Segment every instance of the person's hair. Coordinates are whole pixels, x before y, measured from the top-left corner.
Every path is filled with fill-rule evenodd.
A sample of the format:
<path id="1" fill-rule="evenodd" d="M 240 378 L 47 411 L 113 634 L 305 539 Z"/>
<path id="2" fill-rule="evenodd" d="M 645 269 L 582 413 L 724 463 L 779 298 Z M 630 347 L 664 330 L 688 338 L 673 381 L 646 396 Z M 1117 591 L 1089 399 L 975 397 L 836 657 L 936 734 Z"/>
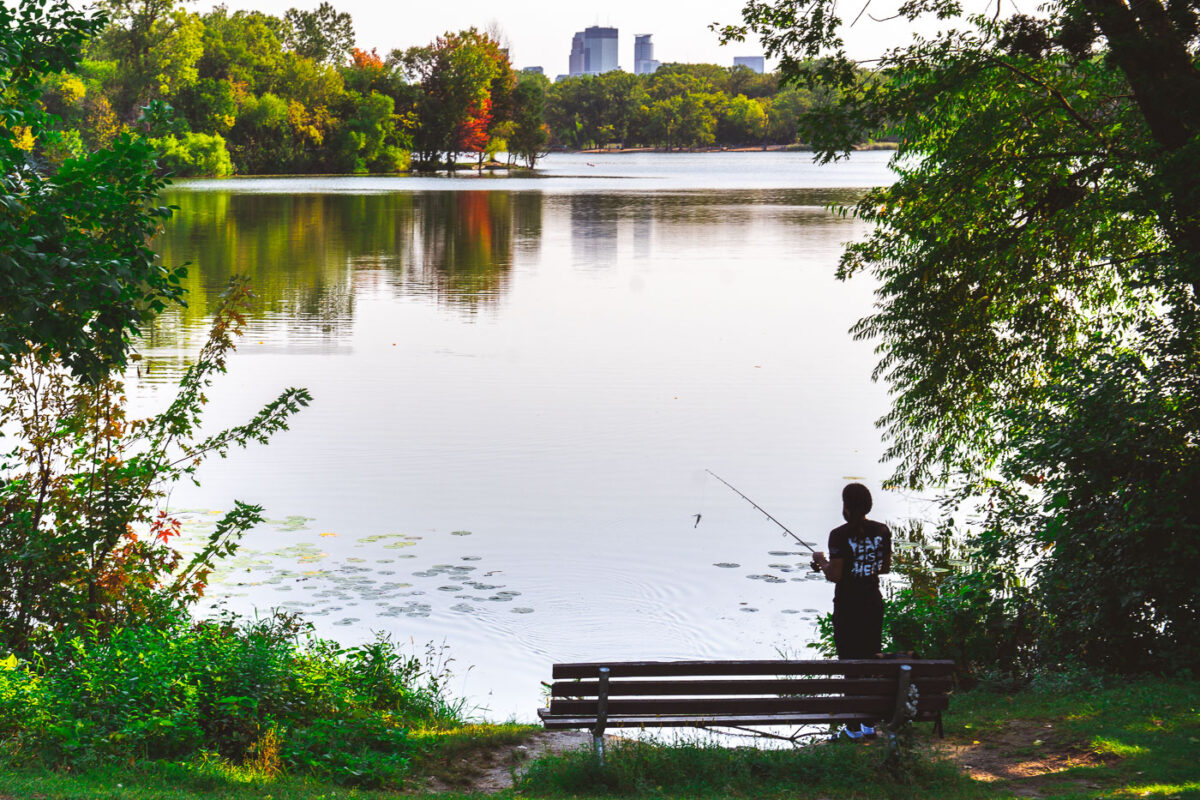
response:
<path id="1" fill-rule="evenodd" d="M 844 487 L 842 494 L 843 505 L 849 515 L 854 519 L 863 519 L 873 506 L 871 494 L 867 487 L 859 483 L 851 483 Z"/>

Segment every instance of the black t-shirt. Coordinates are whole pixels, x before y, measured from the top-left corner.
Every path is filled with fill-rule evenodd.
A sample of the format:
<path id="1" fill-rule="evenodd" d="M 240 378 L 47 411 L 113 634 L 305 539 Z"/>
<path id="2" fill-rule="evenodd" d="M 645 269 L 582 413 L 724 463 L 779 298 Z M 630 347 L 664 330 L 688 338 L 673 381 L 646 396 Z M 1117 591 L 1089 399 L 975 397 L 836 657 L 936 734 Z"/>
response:
<path id="1" fill-rule="evenodd" d="M 829 559 L 843 558 L 843 576 L 835 591 L 835 595 L 848 591 L 877 587 L 878 578 L 892 549 L 891 531 L 882 523 L 865 520 L 861 523 L 847 523 L 831 531 L 828 544 Z"/>

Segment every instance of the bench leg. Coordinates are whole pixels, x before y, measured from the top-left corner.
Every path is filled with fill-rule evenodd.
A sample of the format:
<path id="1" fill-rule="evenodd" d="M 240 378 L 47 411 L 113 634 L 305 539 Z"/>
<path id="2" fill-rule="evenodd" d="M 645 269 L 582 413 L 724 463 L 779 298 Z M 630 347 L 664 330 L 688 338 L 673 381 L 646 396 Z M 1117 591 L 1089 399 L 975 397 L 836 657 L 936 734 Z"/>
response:
<path id="1" fill-rule="evenodd" d="M 609 667 L 600 667 L 599 672 L 599 691 L 597 707 L 597 725 L 592 729 L 594 749 L 601 767 L 604 767 L 604 732 L 607 718 L 608 698 L 608 687 L 610 672 Z"/>

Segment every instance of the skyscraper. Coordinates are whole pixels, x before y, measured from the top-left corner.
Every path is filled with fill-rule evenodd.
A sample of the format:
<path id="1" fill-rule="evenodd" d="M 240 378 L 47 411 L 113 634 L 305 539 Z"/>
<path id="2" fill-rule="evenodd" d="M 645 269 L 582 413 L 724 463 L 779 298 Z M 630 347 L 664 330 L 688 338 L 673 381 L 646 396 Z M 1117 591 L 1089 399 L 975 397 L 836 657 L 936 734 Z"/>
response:
<path id="1" fill-rule="evenodd" d="M 585 46 L 585 36 L 584 32 L 578 32 L 573 36 L 571 52 L 569 58 L 569 75 L 572 76 L 587 74 L 587 54 Z"/>
<path id="2" fill-rule="evenodd" d="M 661 63 L 654 59 L 654 46 L 651 40 L 651 34 L 635 35 L 634 58 L 634 73 L 638 75 L 651 74 L 657 71 Z"/>
<path id="3" fill-rule="evenodd" d="M 765 58 L 762 56 L 743 56 L 734 58 L 734 67 L 743 66 L 761 75 L 765 70 Z"/>
<path id="4" fill-rule="evenodd" d="M 587 74 L 595 75 L 618 69 L 618 30 L 614 28 L 592 26 L 574 35 L 569 61 L 569 75 L 574 76 Z"/>

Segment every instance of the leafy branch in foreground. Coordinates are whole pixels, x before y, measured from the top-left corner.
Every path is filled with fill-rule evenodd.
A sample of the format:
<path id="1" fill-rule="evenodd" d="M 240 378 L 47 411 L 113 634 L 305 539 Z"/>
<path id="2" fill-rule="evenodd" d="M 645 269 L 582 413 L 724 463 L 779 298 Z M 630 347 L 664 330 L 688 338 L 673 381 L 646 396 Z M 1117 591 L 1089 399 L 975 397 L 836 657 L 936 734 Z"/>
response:
<path id="1" fill-rule="evenodd" d="M 206 390 L 216 375 L 225 371 L 227 357 L 242 326 L 251 294 L 247 281 L 235 279 L 224 297 L 197 362 L 184 373 L 178 395 L 164 413 L 142 420 L 127 419 L 122 383 L 113 377 L 84 382 L 34 352 L 20 361 L 20 368 L 0 378 L 3 419 L 12 426 L 15 448 L 0 461 L 0 647 L 21 652 L 36 644 L 40 635 L 91 624 L 103 627 L 157 619 L 170 607 L 190 604 L 202 595 L 215 561 L 234 552 L 240 534 L 262 520 L 261 507 L 238 502 L 218 523 L 213 534 L 189 560 L 176 546 L 181 524 L 158 507 L 172 483 L 193 475 L 207 456 L 271 438 L 312 398 L 305 389 L 289 388 L 247 423 L 196 442 Z"/>
<path id="2" fill-rule="evenodd" d="M 836 0 L 750 0 L 741 22 L 722 31 L 727 40 L 757 35 L 789 81 L 838 88 L 805 125 L 822 159 L 841 157 L 858 141 L 882 132 L 898 139 L 894 184 L 868 192 L 854 210 L 874 225 L 865 240 L 847 246 L 840 276 L 869 272 L 878 283 L 876 308 L 853 332 L 876 343 L 880 361 L 875 374 L 889 383 L 894 404 L 883 420 L 897 484 L 945 489 L 947 517 L 973 517 L 974 580 L 999 569 L 1029 576 L 1038 616 L 1037 657 L 1049 662 L 1070 657 L 1122 671 L 1192 666 L 1200 656 L 1200 586 L 1200 415 L 1196 407 L 1200 362 L 1200 93 L 1200 8 L 1185 0 L 1056 0 L 1040 8 L 1037 16 L 966 15 L 957 0 L 907 0 L 898 15 L 939 20 L 944 31 L 880 55 L 875 80 L 861 80 L 843 42 Z M 955 598 L 942 592 L 913 603 L 947 604 Z"/>
<path id="3" fill-rule="evenodd" d="M 76 67 L 83 42 L 99 30 L 104 20 L 75 11 L 67 1 L 39 2 L 24 0 L 14 8 L 0 4 L 0 197 L 0 371 L 9 371 L 31 355 L 58 360 L 75 375 L 94 381 L 125 365 L 130 346 L 146 322 L 169 305 L 182 302 L 181 268 L 172 270 L 159 263 L 148 242 L 171 213 L 157 200 L 165 182 L 156 175 L 155 152 L 148 143 L 126 133 L 109 138 L 109 146 L 62 160 L 55 170 L 32 155 L 40 147 L 54 148 L 64 136 L 42 106 L 43 78 Z"/>

